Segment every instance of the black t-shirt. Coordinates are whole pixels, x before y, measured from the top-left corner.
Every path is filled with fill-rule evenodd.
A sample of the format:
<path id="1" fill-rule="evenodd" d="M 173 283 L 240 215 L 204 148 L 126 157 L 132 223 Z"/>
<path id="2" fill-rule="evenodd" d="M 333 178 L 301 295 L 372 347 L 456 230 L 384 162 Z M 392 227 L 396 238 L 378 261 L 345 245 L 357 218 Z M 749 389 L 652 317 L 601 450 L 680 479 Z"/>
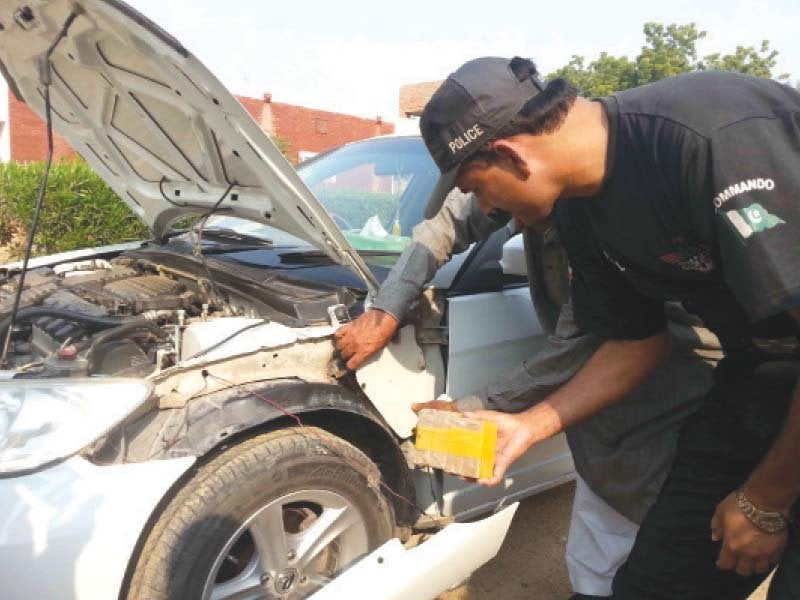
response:
<path id="1" fill-rule="evenodd" d="M 642 339 L 665 328 L 664 300 L 680 300 L 718 334 L 728 353 L 752 349 L 752 338 L 796 336 L 797 328 L 784 312 L 800 302 L 800 93 L 774 81 L 730 73 L 703 72 L 679 76 L 601 99 L 609 119 L 607 174 L 601 194 L 592 198 L 560 200 L 553 215 L 573 269 L 572 292 L 576 318 L 582 329 L 610 339 Z"/>

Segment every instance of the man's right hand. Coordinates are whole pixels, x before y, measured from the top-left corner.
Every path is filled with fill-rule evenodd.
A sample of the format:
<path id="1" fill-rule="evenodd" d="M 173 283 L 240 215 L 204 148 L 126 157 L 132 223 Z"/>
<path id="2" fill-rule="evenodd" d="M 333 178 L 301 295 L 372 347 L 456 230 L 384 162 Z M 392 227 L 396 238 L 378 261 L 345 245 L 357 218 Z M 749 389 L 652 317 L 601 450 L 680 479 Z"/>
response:
<path id="1" fill-rule="evenodd" d="M 399 322 L 393 315 L 378 309 L 370 309 L 353 321 L 341 327 L 335 333 L 336 347 L 347 362 L 346 365 L 348 369 L 355 370 L 372 355 L 386 346 L 399 327 Z"/>
<path id="2" fill-rule="evenodd" d="M 479 479 L 478 483 L 487 486 L 493 486 L 503 481 L 508 468 L 534 444 L 546 437 L 538 434 L 535 415 L 532 420 L 529 415 L 533 412 L 529 409 L 523 413 L 512 414 L 488 410 L 478 410 L 465 413 L 467 417 L 485 421 L 494 422 L 497 426 L 497 440 L 495 450 L 495 461 L 493 474 L 490 478 Z"/>

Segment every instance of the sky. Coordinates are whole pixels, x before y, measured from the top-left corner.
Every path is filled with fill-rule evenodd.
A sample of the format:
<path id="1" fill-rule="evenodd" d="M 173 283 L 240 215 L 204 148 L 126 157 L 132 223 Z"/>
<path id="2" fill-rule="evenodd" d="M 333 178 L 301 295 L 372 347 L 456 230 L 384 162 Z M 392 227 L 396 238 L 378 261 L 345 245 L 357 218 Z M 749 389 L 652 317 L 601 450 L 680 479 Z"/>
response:
<path id="1" fill-rule="evenodd" d="M 800 14 L 799 0 L 670 0 L 666 1 L 634 0 L 604 2 L 579 0 L 542 2 L 513 0 L 412 0 L 385 2 L 378 0 L 227 0 L 126 0 L 165 29 L 196 55 L 233 93 L 260 97 L 266 91 L 277 101 L 369 117 L 381 116 L 390 121 L 397 118 L 399 86 L 409 83 L 441 79 L 465 61 L 481 55 L 522 56 L 534 59 L 543 75 L 564 65 L 574 53 L 593 59 L 602 51 L 634 57 L 644 43 L 642 27 L 647 20 L 668 23 L 695 23 L 709 34 L 699 45 L 700 55 L 718 51 L 732 53 L 737 45 L 758 46 L 766 38 L 780 51 L 778 71 L 792 73 L 792 81 L 800 79 L 800 36 L 796 35 Z"/>

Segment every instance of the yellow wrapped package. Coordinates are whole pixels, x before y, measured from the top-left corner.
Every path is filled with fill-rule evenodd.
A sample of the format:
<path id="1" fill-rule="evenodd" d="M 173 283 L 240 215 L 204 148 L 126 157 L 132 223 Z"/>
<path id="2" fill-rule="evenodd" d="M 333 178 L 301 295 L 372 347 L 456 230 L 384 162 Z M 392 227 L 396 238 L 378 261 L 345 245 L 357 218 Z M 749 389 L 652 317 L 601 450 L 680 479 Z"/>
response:
<path id="1" fill-rule="evenodd" d="M 494 423 L 469 419 L 456 411 L 424 409 L 419 413 L 414 448 L 408 459 L 416 466 L 427 466 L 439 469 L 451 474 L 478 479 L 488 478 L 493 474 L 497 429 Z"/>

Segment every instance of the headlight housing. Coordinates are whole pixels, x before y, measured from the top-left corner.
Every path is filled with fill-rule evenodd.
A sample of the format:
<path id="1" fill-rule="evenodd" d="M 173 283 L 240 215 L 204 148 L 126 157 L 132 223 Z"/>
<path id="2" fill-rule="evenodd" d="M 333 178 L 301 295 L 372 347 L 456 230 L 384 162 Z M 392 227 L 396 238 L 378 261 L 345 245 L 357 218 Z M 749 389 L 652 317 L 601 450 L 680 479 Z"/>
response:
<path id="1" fill-rule="evenodd" d="M 13 380 L 0 382 L 0 476 L 32 471 L 50 463 L 69 457 L 101 437 L 143 404 L 152 392 L 151 383 L 136 379 L 73 379 L 67 380 Z"/>

